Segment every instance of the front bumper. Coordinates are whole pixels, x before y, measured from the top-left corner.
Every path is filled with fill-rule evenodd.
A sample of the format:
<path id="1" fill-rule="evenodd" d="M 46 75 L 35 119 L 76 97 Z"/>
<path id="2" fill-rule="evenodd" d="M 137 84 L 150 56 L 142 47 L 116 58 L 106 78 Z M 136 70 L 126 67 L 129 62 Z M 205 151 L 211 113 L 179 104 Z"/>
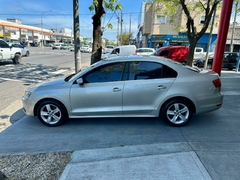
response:
<path id="1" fill-rule="evenodd" d="M 34 116 L 34 104 L 23 96 L 22 99 L 23 109 L 24 113 L 30 116 Z"/>

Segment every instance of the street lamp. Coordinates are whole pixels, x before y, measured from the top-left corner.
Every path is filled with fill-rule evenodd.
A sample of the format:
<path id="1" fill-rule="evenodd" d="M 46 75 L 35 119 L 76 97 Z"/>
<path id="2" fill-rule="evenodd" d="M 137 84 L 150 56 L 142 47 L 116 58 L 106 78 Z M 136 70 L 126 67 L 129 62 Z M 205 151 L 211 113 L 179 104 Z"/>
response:
<path id="1" fill-rule="evenodd" d="M 44 11 L 41 15 L 41 26 L 42 38 L 42 42 L 41 43 L 42 49 L 44 49 L 44 45 L 43 36 L 43 29 L 42 25 L 43 27 L 42 18 L 43 14 L 47 12 L 51 12 L 51 10 L 47 10 L 49 11 Z"/>

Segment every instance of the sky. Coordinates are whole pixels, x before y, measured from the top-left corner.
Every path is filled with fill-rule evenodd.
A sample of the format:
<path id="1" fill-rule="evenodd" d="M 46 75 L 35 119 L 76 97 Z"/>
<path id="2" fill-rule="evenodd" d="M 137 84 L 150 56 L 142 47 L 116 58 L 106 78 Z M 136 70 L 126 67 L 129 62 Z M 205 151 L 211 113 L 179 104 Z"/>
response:
<path id="1" fill-rule="evenodd" d="M 73 29 L 73 1 L 71 0 L 11 0 L 1 0 L 0 20 L 6 20 L 9 18 L 21 19 L 22 24 L 32 26 L 41 27 L 41 16 L 42 18 L 43 28 L 49 29 L 60 28 L 66 28 Z M 117 0 L 123 5 L 122 16 L 123 22 L 122 27 L 122 31 L 127 33 L 131 30 L 135 38 L 138 29 L 139 19 L 139 15 L 141 8 L 142 0 Z M 80 28 L 80 36 L 91 38 L 92 36 L 92 29 L 93 29 L 91 16 L 92 18 L 93 12 L 89 11 L 88 7 L 92 4 L 92 0 L 79 0 Z M 119 10 L 115 13 L 109 10 L 106 10 L 106 14 L 102 20 L 102 26 L 105 27 L 109 21 L 113 25 L 113 29 L 105 28 L 104 32 L 102 37 L 111 40 L 111 41 L 116 40 L 118 29 L 117 22 L 118 22 L 117 18 L 121 14 Z M 119 30 L 120 33 L 120 27 Z"/>

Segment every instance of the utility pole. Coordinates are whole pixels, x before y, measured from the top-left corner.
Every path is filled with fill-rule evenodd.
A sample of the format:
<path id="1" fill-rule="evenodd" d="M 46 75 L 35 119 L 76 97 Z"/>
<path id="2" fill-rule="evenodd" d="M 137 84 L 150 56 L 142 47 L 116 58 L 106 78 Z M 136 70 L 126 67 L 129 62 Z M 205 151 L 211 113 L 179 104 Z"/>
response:
<path id="1" fill-rule="evenodd" d="M 214 11 L 212 18 L 212 20 L 210 32 L 208 42 L 206 55 L 205 59 L 206 57 L 204 65 L 204 69 L 206 69 L 207 68 L 208 60 L 209 53 L 211 41 L 212 41 L 212 33 L 214 25 L 214 24 L 216 13 L 217 7 Z"/>
<path id="2" fill-rule="evenodd" d="M 130 40 L 131 36 L 131 13 L 130 15 L 130 19 L 129 32 L 129 46 L 131 43 L 131 38 Z"/>
<path id="3" fill-rule="evenodd" d="M 117 47 L 119 44 L 119 21 L 120 23 L 119 12 L 118 14 L 118 18 L 117 16 L 118 21 L 117 30 Z"/>
<path id="4" fill-rule="evenodd" d="M 75 73 L 79 72 L 81 67 L 80 60 L 80 31 L 79 14 L 79 5 L 78 0 L 73 0 L 73 15 L 74 37 L 74 53 L 75 69 Z"/>
<path id="5" fill-rule="evenodd" d="M 123 22 L 122 17 L 122 10 L 121 12 L 120 25 L 120 42 L 121 40 L 120 45 L 122 45 L 122 20 Z"/>

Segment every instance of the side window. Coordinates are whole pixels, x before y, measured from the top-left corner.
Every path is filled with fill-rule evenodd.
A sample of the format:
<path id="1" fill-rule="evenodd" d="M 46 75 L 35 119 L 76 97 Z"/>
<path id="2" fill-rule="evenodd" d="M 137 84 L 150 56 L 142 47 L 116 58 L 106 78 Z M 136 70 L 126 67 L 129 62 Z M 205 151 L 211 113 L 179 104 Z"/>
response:
<path id="1" fill-rule="evenodd" d="M 198 48 L 197 49 L 196 47 L 195 52 L 202 52 L 202 50 Z"/>
<path id="2" fill-rule="evenodd" d="M 0 41 L 0 48 L 9 48 L 9 46 L 6 42 L 2 41 Z"/>
<path id="3" fill-rule="evenodd" d="M 111 54 L 119 54 L 120 50 L 121 49 L 117 48 L 113 50 Z"/>
<path id="4" fill-rule="evenodd" d="M 104 65 L 95 69 L 89 73 L 85 76 L 83 78 L 84 82 L 87 83 L 97 83 L 106 82 L 121 81 L 122 79 L 123 72 L 125 63 L 113 63 L 105 65 Z"/>
<path id="5" fill-rule="evenodd" d="M 169 52 L 169 50 L 162 50 L 164 51 L 160 52 L 159 56 L 168 56 Z"/>
<path id="6" fill-rule="evenodd" d="M 152 79 L 157 79 L 162 77 L 162 69 L 163 65 L 158 63 L 152 62 L 131 62 L 129 66 L 129 75 L 128 80 L 135 80 Z"/>
<path id="7" fill-rule="evenodd" d="M 163 65 L 163 69 L 162 78 L 176 78 L 178 74 L 177 73 L 176 71 L 171 68 L 167 66 Z"/>

